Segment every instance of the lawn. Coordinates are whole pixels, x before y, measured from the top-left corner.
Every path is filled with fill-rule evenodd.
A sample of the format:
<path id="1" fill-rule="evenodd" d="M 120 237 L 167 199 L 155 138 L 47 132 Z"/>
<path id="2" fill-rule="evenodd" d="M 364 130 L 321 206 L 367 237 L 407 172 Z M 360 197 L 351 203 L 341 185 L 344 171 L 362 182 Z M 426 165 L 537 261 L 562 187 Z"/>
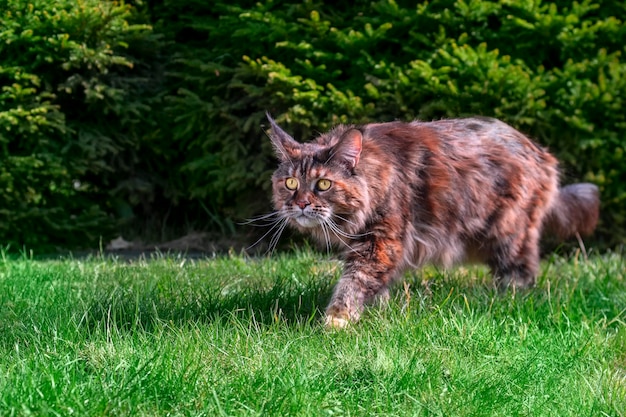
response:
<path id="1" fill-rule="evenodd" d="M 170 255 L 132 261 L 105 258 L 42 260 L 0 258 L 0 415 L 155 416 L 219 416 L 223 415 L 298 416 L 623 416 L 626 412 L 626 263 L 622 254 L 608 253 L 583 260 L 581 256 L 553 257 L 544 261 L 537 288 L 523 293 L 497 293 L 484 267 L 465 267 L 446 272 L 431 268 L 408 276 L 396 286 L 388 307 L 368 309 L 360 322 L 343 331 L 327 330 L 321 324 L 321 312 L 342 267 L 336 260 L 307 251 L 256 259 L 236 255 L 195 260 Z"/>

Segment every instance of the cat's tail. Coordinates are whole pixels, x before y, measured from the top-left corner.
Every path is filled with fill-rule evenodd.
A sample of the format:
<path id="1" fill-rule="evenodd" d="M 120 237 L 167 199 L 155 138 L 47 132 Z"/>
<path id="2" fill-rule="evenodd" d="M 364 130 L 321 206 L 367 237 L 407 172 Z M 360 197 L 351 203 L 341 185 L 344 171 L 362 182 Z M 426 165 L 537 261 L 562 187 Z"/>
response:
<path id="1" fill-rule="evenodd" d="M 544 221 L 544 231 L 560 239 L 564 239 L 578 235 L 588 235 L 593 232 L 598 222 L 600 201 L 599 196 L 599 191 L 596 185 L 588 183 L 577 183 L 560 188 L 558 195 L 550 211 Z"/>

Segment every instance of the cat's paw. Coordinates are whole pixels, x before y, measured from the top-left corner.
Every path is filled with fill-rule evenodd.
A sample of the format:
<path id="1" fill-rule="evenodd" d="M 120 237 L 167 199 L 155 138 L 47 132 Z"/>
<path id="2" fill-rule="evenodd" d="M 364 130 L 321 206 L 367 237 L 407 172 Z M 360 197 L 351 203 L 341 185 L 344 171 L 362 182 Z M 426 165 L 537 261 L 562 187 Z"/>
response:
<path id="1" fill-rule="evenodd" d="M 327 328 L 342 329 L 348 327 L 352 323 L 358 322 L 360 316 L 360 312 L 352 309 L 347 308 L 343 308 L 331 305 L 326 311 L 325 321 L 325 325 Z"/>
<path id="2" fill-rule="evenodd" d="M 340 316 L 330 315 L 326 315 L 325 320 L 325 327 L 335 329 L 342 329 L 346 327 L 350 324 L 350 320 L 348 318 Z"/>

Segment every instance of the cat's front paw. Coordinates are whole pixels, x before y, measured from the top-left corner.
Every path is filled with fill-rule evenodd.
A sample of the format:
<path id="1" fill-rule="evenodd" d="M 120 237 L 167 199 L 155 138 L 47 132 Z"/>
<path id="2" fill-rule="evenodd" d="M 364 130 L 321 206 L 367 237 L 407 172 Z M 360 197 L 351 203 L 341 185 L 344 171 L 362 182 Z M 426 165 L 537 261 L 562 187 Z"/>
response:
<path id="1" fill-rule="evenodd" d="M 359 311 L 347 308 L 343 308 L 332 305 L 326 310 L 325 322 L 325 326 L 328 328 L 342 329 L 346 327 L 351 323 L 357 322 L 360 316 Z"/>
<path id="2" fill-rule="evenodd" d="M 338 329 L 342 329 L 348 326 L 350 322 L 349 318 L 339 316 L 331 315 L 327 314 L 325 318 L 325 327 L 329 328 Z"/>

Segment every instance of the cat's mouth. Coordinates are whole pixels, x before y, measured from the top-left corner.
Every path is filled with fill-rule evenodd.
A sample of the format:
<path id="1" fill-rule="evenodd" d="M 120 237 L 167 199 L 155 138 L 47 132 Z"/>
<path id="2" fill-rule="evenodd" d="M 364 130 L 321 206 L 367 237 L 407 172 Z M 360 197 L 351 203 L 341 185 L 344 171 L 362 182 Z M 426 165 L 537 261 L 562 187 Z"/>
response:
<path id="1" fill-rule="evenodd" d="M 294 220 L 301 226 L 307 228 L 311 228 L 315 227 L 319 225 L 319 221 L 317 219 L 310 217 L 303 213 L 293 217 Z"/>

